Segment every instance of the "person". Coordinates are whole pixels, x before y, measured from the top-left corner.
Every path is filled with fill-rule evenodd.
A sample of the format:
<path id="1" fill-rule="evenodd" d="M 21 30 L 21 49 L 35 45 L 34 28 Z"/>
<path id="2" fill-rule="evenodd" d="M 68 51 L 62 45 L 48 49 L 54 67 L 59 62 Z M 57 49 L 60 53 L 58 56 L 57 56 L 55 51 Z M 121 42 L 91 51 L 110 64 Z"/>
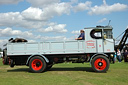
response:
<path id="1" fill-rule="evenodd" d="M 119 49 L 117 49 L 117 58 L 120 63 L 121 61 L 121 53 Z"/>
<path id="2" fill-rule="evenodd" d="M 85 40 L 85 35 L 84 30 L 80 30 L 80 34 L 81 33 L 78 38 L 74 39 L 77 40 Z"/>
<path id="3" fill-rule="evenodd" d="M 116 60 L 117 55 L 115 50 L 114 49 L 115 54 L 114 52 L 114 62 L 115 64 Z"/>
<path id="4" fill-rule="evenodd" d="M 125 50 L 124 55 L 124 61 L 127 62 L 128 60 L 127 61 L 128 54 L 127 50 Z"/>

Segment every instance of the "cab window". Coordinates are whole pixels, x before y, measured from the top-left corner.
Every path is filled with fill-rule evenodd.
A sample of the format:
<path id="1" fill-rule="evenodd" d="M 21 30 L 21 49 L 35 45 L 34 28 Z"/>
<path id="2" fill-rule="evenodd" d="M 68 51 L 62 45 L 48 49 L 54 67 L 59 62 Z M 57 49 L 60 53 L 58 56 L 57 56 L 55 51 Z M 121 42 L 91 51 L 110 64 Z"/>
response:
<path id="1" fill-rule="evenodd" d="M 104 34 L 106 37 L 106 39 L 112 39 L 113 38 L 112 33 L 112 29 L 104 29 Z"/>
<path id="2" fill-rule="evenodd" d="M 102 37 L 102 29 L 93 29 L 90 34 L 92 38 L 97 39 L 101 39 Z"/>

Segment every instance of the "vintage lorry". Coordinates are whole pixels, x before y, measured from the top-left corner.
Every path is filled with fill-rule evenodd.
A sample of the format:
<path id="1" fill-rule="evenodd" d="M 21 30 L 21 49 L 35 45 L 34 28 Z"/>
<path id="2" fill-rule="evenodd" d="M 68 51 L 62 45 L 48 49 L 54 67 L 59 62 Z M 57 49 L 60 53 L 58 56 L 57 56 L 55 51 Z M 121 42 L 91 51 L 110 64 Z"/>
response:
<path id="1" fill-rule="evenodd" d="M 5 47 L 3 57 L 3 62 L 4 64 L 6 59 L 7 60 L 9 61 L 5 63 L 9 63 L 11 67 L 14 67 L 14 65 L 25 65 L 29 66 L 30 70 L 37 73 L 43 72 L 51 68 L 54 64 L 59 63 L 68 62 L 79 63 L 90 62 L 91 65 L 93 70 L 97 72 L 106 72 L 109 68 L 109 59 L 112 53 L 113 55 L 114 53 L 114 42 L 112 30 L 113 28 L 110 26 L 97 26 L 95 27 L 86 28 L 82 29 L 85 31 L 85 40 L 80 40 L 64 41 L 42 42 L 36 42 L 32 43 L 26 42 L 18 42 L 16 43 L 12 42 L 8 42 Z"/>

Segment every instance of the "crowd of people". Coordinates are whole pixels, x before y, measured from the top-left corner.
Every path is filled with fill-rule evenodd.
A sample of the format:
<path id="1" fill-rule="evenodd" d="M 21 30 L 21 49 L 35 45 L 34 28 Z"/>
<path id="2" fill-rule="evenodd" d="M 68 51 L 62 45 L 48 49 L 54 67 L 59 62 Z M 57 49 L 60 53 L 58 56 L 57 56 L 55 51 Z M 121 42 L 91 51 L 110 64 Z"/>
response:
<path id="1" fill-rule="evenodd" d="M 111 63 L 111 60 L 114 64 L 117 60 L 120 64 L 121 63 L 123 59 L 125 61 L 123 62 L 128 62 L 128 53 L 127 48 L 122 54 L 118 48 L 116 53 L 116 50 L 115 53 L 110 60 Z"/>

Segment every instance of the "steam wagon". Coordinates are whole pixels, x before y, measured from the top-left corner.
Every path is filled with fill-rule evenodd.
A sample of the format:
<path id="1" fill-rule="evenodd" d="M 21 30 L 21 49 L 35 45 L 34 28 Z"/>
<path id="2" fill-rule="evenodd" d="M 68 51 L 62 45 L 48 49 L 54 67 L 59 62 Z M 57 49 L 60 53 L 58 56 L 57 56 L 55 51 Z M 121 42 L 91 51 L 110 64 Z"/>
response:
<path id="1" fill-rule="evenodd" d="M 5 47 L 4 52 L 3 61 L 3 63 L 5 59 L 8 60 L 8 64 L 12 67 L 13 67 L 16 65 L 25 65 L 29 66 L 30 70 L 33 72 L 40 73 L 38 72 L 43 72 L 49 69 L 55 64 L 59 63 L 68 62 L 79 63 L 90 62 L 91 65 L 94 71 L 99 72 L 106 72 L 109 68 L 109 59 L 111 54 L 114 54 L 114 42 L 112 30 L 113 28 L 110 26 L 98 26 L 94 27 L 86 28 L 82 29 L 85 31 L 85 40 L 80 40 L 62 41 L 56 41 L 50 42 L 52 41 L 46 42 L 35 42 L 31 43 L 27 42 L 8 42 Z"/>

